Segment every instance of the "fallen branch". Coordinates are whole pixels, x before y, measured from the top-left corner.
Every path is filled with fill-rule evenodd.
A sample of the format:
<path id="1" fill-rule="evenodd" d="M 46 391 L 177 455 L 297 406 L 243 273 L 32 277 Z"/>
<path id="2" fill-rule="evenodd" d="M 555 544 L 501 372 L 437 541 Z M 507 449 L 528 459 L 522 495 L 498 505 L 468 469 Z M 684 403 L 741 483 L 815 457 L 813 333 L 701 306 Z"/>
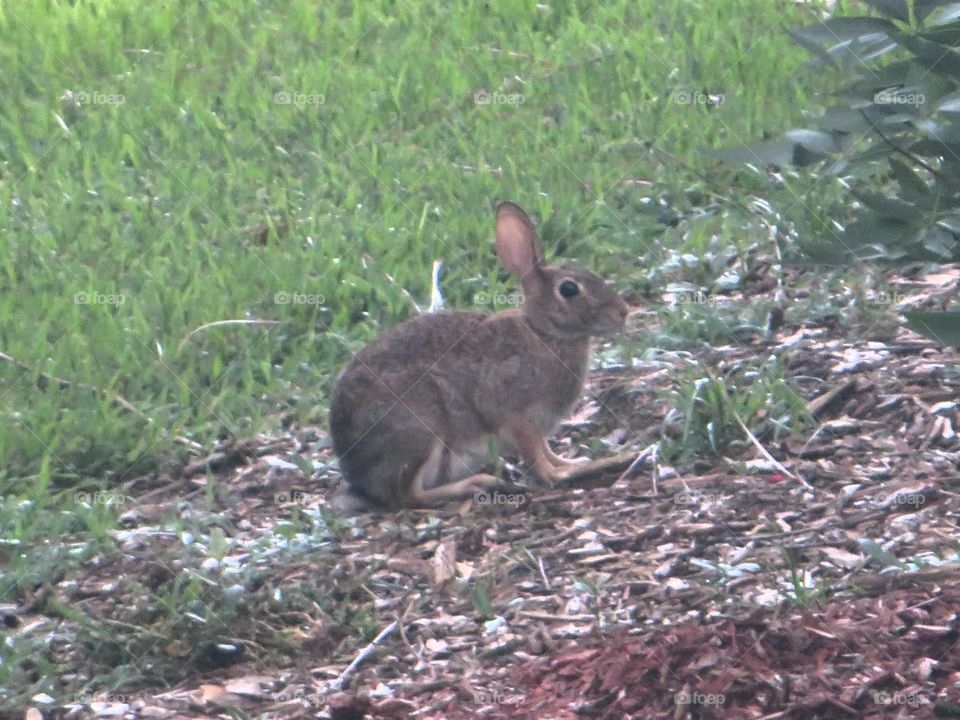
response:
<path id="1" fill-rule="evenodd" d="M 363 662 L 374 652 L 379 644 L 399 627 L 398 621 L 393 621 L 385 628 L 365 647 L 360 652 L 357 656 L 350 664 L 331 684 L 329 689 L 334 692 L 338 692 L 348 685 L 352 676 Z"/>
<path id="2" fill-rule="evenodd" d="M 623 472 L 617 480 L 630 480 L 639 475 L 641 465 L 649 458 L 653 469 L 653 476 L 652 480 L 654 492 L 656 493 L 657 487 L 657 472 L 659 448 L 659 443 L 654 443 L 643 450 Z"/>
<path id="3" fill-rule="evenodd" d="M 811 400 L 807 404 L 807 410 L 816 420 L 821 420 L 825 414 L 828 407 L 836 403 L 845 398 L 856 389 L 856 383 L 853 379 L 835 387 L 830 390 Z"/>

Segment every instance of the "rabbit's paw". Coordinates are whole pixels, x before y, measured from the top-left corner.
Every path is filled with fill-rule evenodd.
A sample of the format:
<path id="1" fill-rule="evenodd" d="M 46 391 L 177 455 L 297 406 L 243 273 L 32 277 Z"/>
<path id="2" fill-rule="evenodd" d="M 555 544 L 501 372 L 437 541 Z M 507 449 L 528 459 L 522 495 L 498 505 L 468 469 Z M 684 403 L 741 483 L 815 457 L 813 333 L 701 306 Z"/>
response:
<path id="1" fill-rule="evenodd" d="M 467 482 L 474 492 L 479 492 L 501 488 L 504 482 L 499 478 L 489 474 L 483 473 L 472 476 Z"/>
<path id="2" fill-rule="evenodd" d="M 374 505 L 368 500 L 355 492 L 344 483 L 335 492 L 330 502 L 330 508 L 336 516 L 350 516 L 376 509 Z"/>
<path id="3" fill-rule="evenodd" d="M 555 468 L 560 469 L 572 469 L 591 462 L 590 458 L 582 457 L 568 459 L 561 457 L 552 451 L 548 445 L 544 442 L 544 454 L 549 464 Z"/>
<path id="4" fill-rule="evenodd" d="M 571 459 L 560 458 L 558 457 L 559 462 L 556 466 L 560 468 L 567 468 L 574 469 L 579 468 L 592 462 L 591 458 L 585 457 L 579 457 Z"/>

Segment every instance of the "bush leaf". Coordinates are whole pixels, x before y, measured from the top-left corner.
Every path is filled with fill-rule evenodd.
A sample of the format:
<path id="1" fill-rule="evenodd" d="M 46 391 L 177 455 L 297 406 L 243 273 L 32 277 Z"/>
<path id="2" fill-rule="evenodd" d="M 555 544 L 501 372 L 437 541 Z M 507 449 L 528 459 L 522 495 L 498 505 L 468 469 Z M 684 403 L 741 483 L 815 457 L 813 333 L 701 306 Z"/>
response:
<path id="1" fill-rule="evenodd" d="M 916 332 L 945 345 L 953 347 L 960 348 L 960 311 L 944 312 L 907 312 L 903 313 L 908 322 L 909 327 Z"/>

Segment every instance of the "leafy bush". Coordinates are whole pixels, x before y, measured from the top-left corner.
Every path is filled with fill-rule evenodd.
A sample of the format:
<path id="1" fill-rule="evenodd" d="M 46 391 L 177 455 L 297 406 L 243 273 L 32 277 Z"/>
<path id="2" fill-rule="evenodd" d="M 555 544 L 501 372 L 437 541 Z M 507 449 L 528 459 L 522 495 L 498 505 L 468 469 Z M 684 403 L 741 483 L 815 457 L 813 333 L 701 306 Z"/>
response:
<path id="1" fill-rule="evenodd" d="M 826 173 L 841 178 L 850 193 L 849 208 L 854 219 L 828 237 L 831 254 L 861 259 L 946 262 L 960 259 L 960 22 L 960 3 L 941 0 L 867 0 L 867 5 L 881 16 L 836 17 L 790 31 L 790 36 L 814 56 L 809 65 L 813 68 L 841 70 L 846 82 L 832 95 L 838 100 L 820 113 L 804 112 L 812 127 L 787 131 L 782 138 L 716 151 L 722 160 L 759 166 L 782 165 L 806 166 L 819 163 Z M 907 314 L 913 328 L 947 344 L 959 344 L 960 322 L 955 314 Z"/>

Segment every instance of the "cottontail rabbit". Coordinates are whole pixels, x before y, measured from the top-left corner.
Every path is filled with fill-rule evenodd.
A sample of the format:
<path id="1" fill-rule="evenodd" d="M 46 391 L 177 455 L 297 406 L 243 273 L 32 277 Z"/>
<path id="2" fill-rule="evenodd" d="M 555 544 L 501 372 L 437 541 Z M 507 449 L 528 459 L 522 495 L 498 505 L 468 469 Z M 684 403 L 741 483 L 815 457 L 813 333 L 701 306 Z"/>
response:
<path id="1" fill-rule="evenodd" d="M 568 413 L 581 394 L 588 368 L 591 337 L 621 330 L 630 307 L 597 276 L 583 269 L 547 265 L 530 217 L 516 205 L 505 201 L 496 208 L 496 245 L 499 262 L 521 282 L 524 298 L 521 309 L 489 314 L 455 311 L 415 317 L 389 330 L 357 354 L 337 380 L 331 403 L 330 431 L 348 494 L 355 500 L 389 508 L 427 506 L 496 488 L 501 482 L 490 474 L 478 473 L 478 455 L 484 453 L 491 438 L 499 438 L 500 446 L 517 452 L 542 481 L 553 484 L 581 465 L 554 455 L 544 439 Z"/>

